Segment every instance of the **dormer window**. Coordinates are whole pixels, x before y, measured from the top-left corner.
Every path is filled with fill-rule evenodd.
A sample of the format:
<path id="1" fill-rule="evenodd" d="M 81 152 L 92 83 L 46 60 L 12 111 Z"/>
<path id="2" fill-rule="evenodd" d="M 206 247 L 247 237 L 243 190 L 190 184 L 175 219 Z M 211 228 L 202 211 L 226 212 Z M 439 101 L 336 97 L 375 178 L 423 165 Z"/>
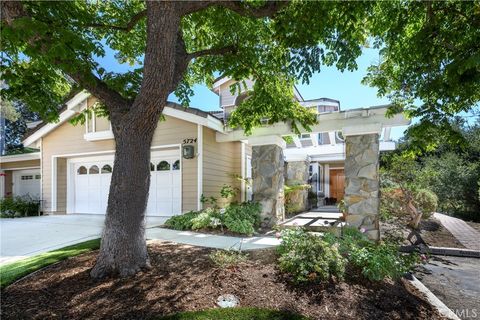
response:
<path id="1" fill-rule="evenodd" d="M 108 140 L 114 138 L 113 133 L 111 128 L 111 124 L 107 117 L 103 117 L 97 116 L 94 109 L 90 109 L 90 110 L 86 112 L 85 127 L 86 131 L 84 136 L 85 140 L 89 141 Z"/>

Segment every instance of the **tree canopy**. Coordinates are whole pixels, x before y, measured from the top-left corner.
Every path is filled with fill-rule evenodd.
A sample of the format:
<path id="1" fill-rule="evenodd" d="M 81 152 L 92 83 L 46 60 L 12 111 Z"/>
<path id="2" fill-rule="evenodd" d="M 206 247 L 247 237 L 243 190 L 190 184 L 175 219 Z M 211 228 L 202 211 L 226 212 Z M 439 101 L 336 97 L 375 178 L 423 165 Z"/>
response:
<path id="1" fill-rule="evenodd" d="M 334 65 L 341 70 L 354 70 L 363 46 L 370 42 L 381 51 L 381 60 L 370 68 L 364 82 L 378 88 L 379 95 L 388 97 L 396 104 L 392 111 L 406 110 L 409 116 L 422 118 L 421 132 L 435 125 L 448 126 L 449 117 L 472 108 L 480 100 L 480 8 L 478 2 L 445 1 L 441 2 L 319 2 L 309 1 L 271 2 L 255 1 L 227 2 L 218 1 L 184 2 L 177 54 L 187 59 L 178 59 L 178 82 L 169 90 L 176 94 L 184 105 L 188 105 L 194 84 L 202 83 L 210 85 L 218 73 L 238 80 L 253 78 L 256 82 L 250 99 L 246 99 L 231 119 L 232 126 L 243 126 L 248 132 L 266 117 L 272 122 L 283 121 L 297 121 L 307 127 L 315 121 L 312 115 L 292 101 L 293 93 L 292 84 L 299 80 L 305 82 L 324 65 Z M 118 1 L 90 2 L 70 1 L 66 2 L 24 2 L 22 6 L 4 3 L 4 7 L 15 6 L 15 10 L 2 10 L 2 76 L 10 86 L 1 92 L 4 98 L 22 100 L 46 119 L 53 120 L 57 117 L 57 106 L 74 84 L 87 89 L 100 98 L 119 94 L 119 105 L 138 96 L 145 70 L 144 60 L 147 40 L 146 7 L 144 1 Z M 106 46 L 114 50 L 119 61 L 137 67 L 123 74 L 105 70 L 95 59 L 104 55 Z"/>

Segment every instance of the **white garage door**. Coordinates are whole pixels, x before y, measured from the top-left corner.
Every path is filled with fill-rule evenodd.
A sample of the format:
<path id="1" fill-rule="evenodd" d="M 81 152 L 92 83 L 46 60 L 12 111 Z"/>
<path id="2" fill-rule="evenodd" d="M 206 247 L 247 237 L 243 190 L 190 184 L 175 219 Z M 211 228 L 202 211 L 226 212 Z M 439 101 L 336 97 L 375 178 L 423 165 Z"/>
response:
<path id="1" fill-rule="evenodd" d="M 151 181 L 149 193 L 149 198 L 147 206 L 147 215 L 154 216 L 169 216 L 181 213 L 181 181 L 180 158 L 178 149 L 170 151 L 162 151 L 152 152 L 151 169 Z M 113 156 L 110 160 L 86 161 L 85 159 L 74 162 L 74 205 L 73 212 L 78 213 L 101 214 L 105 214 L 108 202 L 108 196 L 113 166 Z"/>
<path id="2" fill-rule="evenodd" d="M 39 199 L 40 195 L 40 188 L 41 176 L 39 170 L 21 170 L 15 171 L 13 173 L 14 186 L 13 184 L 13 196 L 29 196 L 33 199 Z"/>

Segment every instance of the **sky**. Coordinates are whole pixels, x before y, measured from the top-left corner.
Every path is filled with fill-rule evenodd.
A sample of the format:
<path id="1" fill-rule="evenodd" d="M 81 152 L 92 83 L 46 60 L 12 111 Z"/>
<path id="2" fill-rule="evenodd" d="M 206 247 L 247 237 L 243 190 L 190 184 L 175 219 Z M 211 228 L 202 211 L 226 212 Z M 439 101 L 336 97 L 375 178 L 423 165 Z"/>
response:
<path id="1" fill-rule="evenodd" d="M 388 99 L 377 97 L 377 89 L 361 84 L 362 79 L 366 74 L 368 66 L 378 61 L 378 50 L 370 48 L 365 48 L 362 55 L 357 59 L 358 69 L 352 72 L 348 71 L 341 72 L 334 67 L 323 67 L 321 71 L 313 75 L 309 84 L 300 84 L 296 86 L 305 100 L 325 97 L 340 100 L 341 110 L 389 104 Z M 196 85 L 194 88 L 194 95 L 191 99 L 190 106 L 207 111 L 219 110 L 219 97 L 203 85 Z M 111 50 L 107 50 L 106 56 L 96 59 L 107 71 L 124 72 L 129 70 L 132 66 L 118 64 Z M 406 127 L 397 127 L 392 129 L 391 138 L 397 140 L 402 137 Z M 168 99 L 172 101 L 177 101 L 176 97 L 172 94 Z"/>

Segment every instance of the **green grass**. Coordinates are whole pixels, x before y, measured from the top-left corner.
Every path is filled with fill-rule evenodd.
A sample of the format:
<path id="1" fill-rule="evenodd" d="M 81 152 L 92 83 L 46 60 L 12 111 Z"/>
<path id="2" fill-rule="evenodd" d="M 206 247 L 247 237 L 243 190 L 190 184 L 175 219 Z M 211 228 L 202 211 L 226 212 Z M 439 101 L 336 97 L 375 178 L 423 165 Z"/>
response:
<path id="1" fill-rule="evenodd" d="M 0 267 L 0 285 L 2 289 L 17 280 L 35 271 L 65 259 L 100 248 L 100 239 L 94 239 L 70 246 L 51 251 L 35 256 L 17 261 L 1 266 Z"/>
<path id="2" fill-rule="evenodd" d="M 309 320 L 306 317 L 285 311 L 245 307 L 243 308 L 210 309 L 201 311 L 185 312 L 179 313 L 163 317 L 157 318 L 157 320 L 215 320 L 219 319 L 226 320 Z"/>

